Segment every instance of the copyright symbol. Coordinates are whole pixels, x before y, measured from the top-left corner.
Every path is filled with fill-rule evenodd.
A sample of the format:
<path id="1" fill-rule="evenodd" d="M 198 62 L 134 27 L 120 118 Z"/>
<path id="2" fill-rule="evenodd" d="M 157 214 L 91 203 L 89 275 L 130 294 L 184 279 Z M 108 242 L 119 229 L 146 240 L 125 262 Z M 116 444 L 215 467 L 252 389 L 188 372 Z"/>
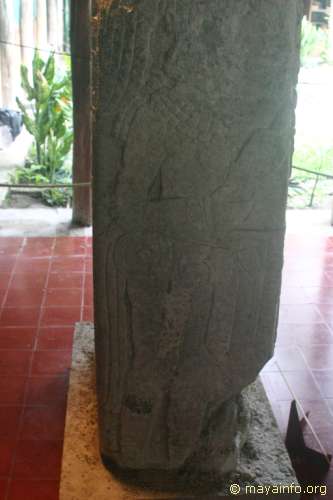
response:
<path id="1" fill-rule="evenodd" d="M 230 487 L 230 493 L 233 495 L 239 495 L 239 494 L 241 490 L 240 486 L 237 484 L 232 484 Z"/>

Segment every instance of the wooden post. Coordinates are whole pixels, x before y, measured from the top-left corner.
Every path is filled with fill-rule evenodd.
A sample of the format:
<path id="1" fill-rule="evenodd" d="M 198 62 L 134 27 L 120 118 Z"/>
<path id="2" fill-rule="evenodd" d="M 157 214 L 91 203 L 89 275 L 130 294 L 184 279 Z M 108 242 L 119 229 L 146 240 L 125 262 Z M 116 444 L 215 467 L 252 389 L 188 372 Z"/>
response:
<path id="1" fill-rule="evenodd" d="M 90 55 L 91 49 L 90 32 L 91 0 L 84 0 L 80 2 L 73 0 L 71 2 L 71 43 L 72 65 L 73 99 L 74 138 L 73 157 L 73 183 L 88 182 L 91 180 L 91 151 L 92 147 L 91 126 L 91 64 Z M 76 224 L 87 226 L 91 224 L 91 187 L 77 187 L 73 189 L 73 205 L 72 222 Z"/>

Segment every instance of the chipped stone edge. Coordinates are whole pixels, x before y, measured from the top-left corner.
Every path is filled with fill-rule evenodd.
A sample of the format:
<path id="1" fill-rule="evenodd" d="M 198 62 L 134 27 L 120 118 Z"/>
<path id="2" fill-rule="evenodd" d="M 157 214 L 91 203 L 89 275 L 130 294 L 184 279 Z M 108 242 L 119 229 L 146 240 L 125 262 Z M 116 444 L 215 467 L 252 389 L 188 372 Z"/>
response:
<path id="1" fill-rule="evenodd" d="M 83 500 L 93 498 L 97 500 L 167 499 L 180 498 L 179 494 L 141 489 L 126 485 L 117 480 L 102 464 L 99 453 L 97 418 L 97 407 L 95 383 L 94 327 L 90 322 L 76 323 L 75 330 L 68 397 L 60 490 L 60 500 Z M 230 495 L 229 485 L 235 483 L 240 485 L 242 494 L 246 485 L 282 485 L 298 484 L 282 439 L 262 384 L 259 379 L 245 390 L 244 394 L 252 414 L 252 423 L 250 427 L 248 441 L 240 458 L 238 469 L 220 485 L 219 495 Z M 185 495 L 181 493 L 181 498 L 193 498 L 193 494 Z"/>

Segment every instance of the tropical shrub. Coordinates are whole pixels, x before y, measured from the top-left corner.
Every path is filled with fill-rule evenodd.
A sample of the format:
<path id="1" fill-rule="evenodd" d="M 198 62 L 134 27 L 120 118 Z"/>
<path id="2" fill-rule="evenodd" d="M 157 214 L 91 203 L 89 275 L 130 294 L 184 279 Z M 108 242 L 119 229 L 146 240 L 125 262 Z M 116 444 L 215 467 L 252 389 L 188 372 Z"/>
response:
<path id="1" fill-rule="evenodd" d="M 333 147 L 323 146 L 316 144 L 312 146 L 302 146 L 295 150 L 293 161 L 293 165 L 300 168 L 311 171 L 311 173 L 293 168 L 292 175 L 289 184 L 289 195 L 288 206 L 291 208 L 300 208 L 320 206 L 324 202 L 325 198 L 333 192 L 333 184 L 332 180 L 321 176 L 317 176 L 316 173 L 333 175 Z"/>
<path id="2" fill-rule="evenodd" d="M 21 65 L 21 82 L 26 98 L 25 104 L 17 97 L 17 103 L 22 113 L 24 125 L 29 133 L 33 136 L 34 140 L 25 166 L 16 170 L 10 179 L 15 183 L 31 183 L 35 184 L 46 183 L 66 183 L 71 182 L 71 163 L 70 154 L 73 142 L 71 82 L 70 72 L 67 68 L 64 75 L 57 75 L 54 54 L 51 54 L 46 62 L 40 57 L 39 52 L 35 51 L 32 66 L 32 82 L 30 82 L 28 67 Z M 53 188 L 49 190 L 42 191 L 42 196 L 49 205 L 66 205 L 71 195 L 70 190 Z"/>
<path id="3" fill-rule="evenodd" d="M 301 43 L 301 48 L 300 53 L 301 59 L 301 63 L 303 66 L 315 61 L 316 62 L 327 62 L 328 58 L 329 42 L 329 37 L 327 31 L 320 28 L 318 28 L 304 17 L 302 22 Z"/>

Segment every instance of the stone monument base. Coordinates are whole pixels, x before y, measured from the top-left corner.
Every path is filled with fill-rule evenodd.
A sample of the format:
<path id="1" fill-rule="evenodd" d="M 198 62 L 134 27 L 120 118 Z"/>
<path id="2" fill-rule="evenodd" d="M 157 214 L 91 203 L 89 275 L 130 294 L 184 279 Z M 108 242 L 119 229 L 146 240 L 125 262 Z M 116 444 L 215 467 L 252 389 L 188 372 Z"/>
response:
<path id="1" fill-rule="evenodd" d="M 246 389 L 249 408 L 252 417 L 247 442 L 243 448 L 237 469 L 231 476 L 223 478 L 212 478 L 193 476 L 179 477 L 159 473 L 157 478 L 156 471 L 147 472 L 144 477 L 141 472 L 137 478 L 133 471 L 120 471 L 115 467 L 113 473 L 109 472 L 102 463 L 99 452 L 97 425 L 97 408 L 95 384 L 94 330 L 92 323 L 77 323 L 75 333 L 68 399 L 60 492 L 60 500 L 113 500 L 187 498 L 197 497 L 204 498 L 204 494 L 226 495 L 246 493 L 246 486 L 276 487 L 271 493 L 281 492 L 283 486 L 290 487 L 282 492 L 293 494 L 298 483 L 268 401 L 259 379 Z M 142 485 L 146 482 L 151 484 L 155 482 L 161 483 L 163 477 L 163 492 Z M 182 484 L 188 486 L 175 493 L 175 484 Z M 239 486 L 239 492 L 230 490 L 230 485 Z M 247 494 L 255 491 L 247 490 Z"/>

